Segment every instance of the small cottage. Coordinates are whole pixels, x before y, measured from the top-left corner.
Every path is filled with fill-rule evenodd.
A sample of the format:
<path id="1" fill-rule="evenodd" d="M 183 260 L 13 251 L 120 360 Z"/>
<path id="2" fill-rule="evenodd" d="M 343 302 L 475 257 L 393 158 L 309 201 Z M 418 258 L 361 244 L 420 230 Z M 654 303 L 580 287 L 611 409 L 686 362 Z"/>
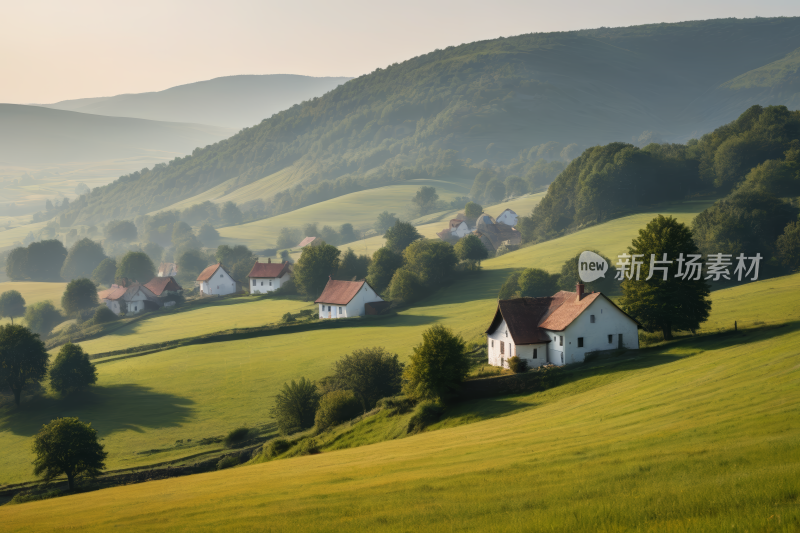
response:
<path id="1" fill-rule="evenodd" d="M 182 288 L 171 275 L 164 277 L 155 277 L 143 286 L 147 287 L 156 297 L 163 298 L 179 294 L 182 292 Z"/>
<path id="2" fill-rule="evenodd" d="M 505 209 L 496 219 L 496 223 L 505 225 L 510 226 L 516 226 L 518 220 L 518 216 L 513 210 L 509 209 Z"/>
<path id="3" fill-rule="evenodd" d="M 287 260 L 281 263 L 273 263 L 269 257 L 267 263 L 256 262 L 250 272 L 248 276 L 250 280 L 250 294 L 261 294 L 274 291 L 279 288 L 290 279 L 290 264 Z"/>
<path id="4" fill-rule="evenodd" d="M 156 295 L 144 285 L 137 283 L 133 283 L 127 286 L 114 284 L 108 289 L 98 292 L 98 298 L 113 312 L 117 315 L 124 313 L 128 315 L 137 314 L 146 310 L 153 310 L 158 309 L 159 305 Z"/>
<path id="5" fill-rule="evenodd" d="M 229 273 L 224 268 L 220 263 L 209 266 L 201 272 L 196 281 L 199 283 L 201 296 L 218 296 L 232 294 L 237 291 L 237 283 Z"/>
<path id="6" fill-rule="evenodd" d="M 366 281 L 343 281 L 330 279 L 320 297 L 315 301 L 319 306 L 319 318 L 343 318 L 367 315 L 367 304 L 372 304 L 369 308 L 374 309 L 382 308 L 376 303 L 384 301 Z"/>
<path id="7" fill-rule="evenodd" d="M 560 365 L 583 362 L 587 353 L 620 348 L 638 349 L 638 329 L 642 326 L 620 309 L 609 299 L 600 292 L 584 293 L 584 284 L 577 284 L 575 292 L 560 291 L 551 297 L 521 298 L 499 301 L 495 315 L 487 331 L 488 361 L 490 365 L 508 368 L 508 358 L 515 356 L 526 360 L 530 369 L 549 363 Z"/>

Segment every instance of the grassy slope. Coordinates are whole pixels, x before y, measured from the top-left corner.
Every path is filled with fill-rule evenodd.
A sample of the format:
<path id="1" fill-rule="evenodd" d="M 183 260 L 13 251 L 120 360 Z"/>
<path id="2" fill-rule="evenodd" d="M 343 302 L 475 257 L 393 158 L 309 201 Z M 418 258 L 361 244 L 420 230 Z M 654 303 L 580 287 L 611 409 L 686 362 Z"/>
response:
<path id="1" fill-rule="evenodd" d="M 135 322 L 119 329 L 108 335 L 81 343 L 84 350 L 91 354 L 117 350 L 136 345 L 162 342 L 195 336 L 213 332 L 239 328 L 255 327 L 278 322 L 286 312 L 294 313 L 314 305 L 307 302 L 291 299 L 274 299 L 270 298 L 243 303 L 238 299 L 229 299 L 198 308 L 191 307 L 184 311 L 161 315 L 154 315 L 148 319 Z"/>
<path id="2" fill-rule="evenodd" d="M 285 530 L 320 531 L 457 531 L 796 531 L 800 526 L 800 373 L 796 355 L 800 349 L 800 332 L 796 321 L 789 326 L 743 335 L 694 339 L 642 352 L 634 359 L 558 389 L 536 394 L 474 402 L 472 409 L 491 413 L 492 419 L 369 446 L 262 464 L 226 471 L 136 485 L 0 509 L 0 515 L 7 531 L 61 529 L 68 514 L 70 528 L 101 531 L 122 523 L 130 531 Z M 778 318 L 781 310 L 773 307 L 772 316 Z"/>
<path id="3" fill-rule="evenodd" d="M 421 186 L 434 186 L 441 199 L 448 201 L 458 196 L 466 196 L 469 192 L 469 183 L 432 180 L 411 180 L 403 184 L 387 186 L 353 193 L 322 202 L 277 216 L 237 226 L 226 227 L 219 230 L 221 237 L 231 243 L 244 244 L 253 249 L 260 249 L 274 247 L 282 227 L 302 228 L 305 223 L 317 223 L 320 228 L 324 225 L 330 225 L 337 229 L 342 223 L 350 223 L 357 227 L 371 226 L 375 221 L 379 213 L 386 210 L 400 214 L 407 210 L 415 193 Z"/>
<path id="4" fill-rule="evenodd" d="M 437 322 L 451 327 L 469 339 L 481 335 L 494 310 L 497 290 L 513 268 L 535 266 L 557 271 L 565 259 L 585 249 L 587 243 L 610 256 L 615 256 L 654 215 L 650 213 L 630 216 L 484 262 L 484 271 L 460 285 L 446 287 L 390 320 L 365 323 L 359 327 L 297 333 L 248 340 L 178 348 L 156 354 L 100 364 L 97 397 L 104 400 L 67 406 L 48 399 L 23 405 L 19 413 L 10 407 L 0 414 L 0 427 L 6 429 L 0 436 L 0 448 L 12 451 L 0 456 L 0 482 L 30 480 L 29 438 L 54 416 L 76 416 L 94 423 L 103 436 L 110 452 L 109 469 L 147 464 L 188 453 L 176 448 L 156 455 L 136 455 L 138 451 L 170 446 L 178 439 L 198 439 L 220 434 L 244 424 L 261 423 L 266 420 L 277 388 L 285 381 L 303 376 L 316 379 L 328 374 L 332 362 L 353 349 L 366 346 L 385 346 L 405 359 L 425 328 Z M 673 214 L 686 223 L 706 204 L 686 204 L 659 210 L 663 214 Z M 179 323 L 176 328 L 191 327 L 191 323 Z"/>
<path id="5" fill-rule="evenodd" d="M 50 300 L 56 308 L 60 308 L 62 295 L 67 284 L 63 283 L 37 282 L 4 282 L 0 284 L 0 294 L 7 291 L 14 290 L 18 291 L 26 301 L 26 305 L 30 305 L 45 300 Z M 10 323 L 10 319 L 0 318 L 0 324 Z"/>

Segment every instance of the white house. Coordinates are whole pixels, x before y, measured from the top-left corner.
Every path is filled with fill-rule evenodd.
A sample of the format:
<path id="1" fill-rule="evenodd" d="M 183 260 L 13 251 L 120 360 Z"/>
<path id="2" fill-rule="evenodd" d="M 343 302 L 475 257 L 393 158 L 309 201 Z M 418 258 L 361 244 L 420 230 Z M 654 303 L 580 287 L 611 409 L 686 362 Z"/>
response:
<path id="1" fill-rule="evenodd" d="M 497 224 L 504 224 L 510 226 L 516 226 L 518 220 L 518 216 L 513 210 L 509 209 L 505 209 L 496 219 Z"/>
<path id="2" fill-rule="evenodd" d="M 237 283 L 221 264 L 217 263 L 209 266 L 201 272 L 196 281 L 199 283 L 201 296 L 215 295 L 215 296 L 232 294 L 236 292 L 237 288 Z"/>
<path id="3" fill-rule="evenodd" d="M 264 263 L 256 262 L 250 272 L 248 276 L 250 280 L 250 294 L 260 294 L 275 291 L 290 279 L 290 264 L 287 260 L 281 263 L 273 263 L 268 257 L 268 262 Z"/>
<path id="4" fill-rule="evenodd" d="M 487 331 L 488 355 L 488 364 L 508 368 L 508 358 L 515 356 L 526 359 L 531 369 L 547 363 L 559 365 L 583 362 L 587 353 L 620 348 L 639 349 L 638 335 L 639 323 L 625 313 L 600 292 L 584 293 L 582 284 L 577 284 L 576 292 L 560 291 L 551 297 L 523 298 L 500 300 L 494 317 Z"/>
<path id="5" fill-rule="evenodd" d="M 137 314 L 145 310 L 154 310 L 158 308 L 159 304 L 156 295 L 149 289 L 145 286 L 138 283 L 134 283 L 126 287 L 114 284 L 108 289 L 98 292 L 98 298 L 110 309 L 117 315 L 124 312 L 128 315 Z"/>
<path id="6" fill-rule="evenodd" d="M 341 318 L 361 316 L 382 310 L 388 303 L 383 300 L 366 281 L 342 281 L 329 279 L 327 284 L 320 297 L 315 301 L 319 306 L 319 318 Z"/>

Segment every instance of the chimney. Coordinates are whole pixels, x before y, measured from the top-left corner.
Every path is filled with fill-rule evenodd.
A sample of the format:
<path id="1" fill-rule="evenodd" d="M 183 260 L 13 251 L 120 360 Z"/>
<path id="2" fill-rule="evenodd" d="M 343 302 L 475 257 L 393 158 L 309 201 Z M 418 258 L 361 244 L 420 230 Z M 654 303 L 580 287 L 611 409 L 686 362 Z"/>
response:
<path id="1" fill-rule="evenodd" d="M 268 264 L 271 264 L 271 258 L 268 258 Z"/>
<path id="2" fill-rule="evenodd" d="M 579 301 L 581 300 L 584 294 L 584 284 L 580 283 L 576 283 L 576 292 L 577 296 L 576 300 Z"/>

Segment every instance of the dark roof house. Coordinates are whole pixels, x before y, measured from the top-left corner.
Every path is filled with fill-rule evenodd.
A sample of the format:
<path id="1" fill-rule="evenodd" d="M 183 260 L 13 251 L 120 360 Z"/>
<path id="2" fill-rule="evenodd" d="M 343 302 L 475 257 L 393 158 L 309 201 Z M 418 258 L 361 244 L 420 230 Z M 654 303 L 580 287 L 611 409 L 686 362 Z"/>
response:
<path id="1" fill-rule="evenodd" d="M 170 276 L 164 277 L 155 277 L 143 286 L 147 287 L 154 295 L 159 297 L 171 293 L 182 291 L 182 287 L 176 282 L 174 278 Z"/>
<path id="2" fill-rule="evenodd" d="M 256 261 L 248 275 L 249 278 L 279 278 L 290 272 L 290 264 L 287 260 L 281 263 L 272 263 L 270 258 L 267 263 L 263 263 Z"/>

